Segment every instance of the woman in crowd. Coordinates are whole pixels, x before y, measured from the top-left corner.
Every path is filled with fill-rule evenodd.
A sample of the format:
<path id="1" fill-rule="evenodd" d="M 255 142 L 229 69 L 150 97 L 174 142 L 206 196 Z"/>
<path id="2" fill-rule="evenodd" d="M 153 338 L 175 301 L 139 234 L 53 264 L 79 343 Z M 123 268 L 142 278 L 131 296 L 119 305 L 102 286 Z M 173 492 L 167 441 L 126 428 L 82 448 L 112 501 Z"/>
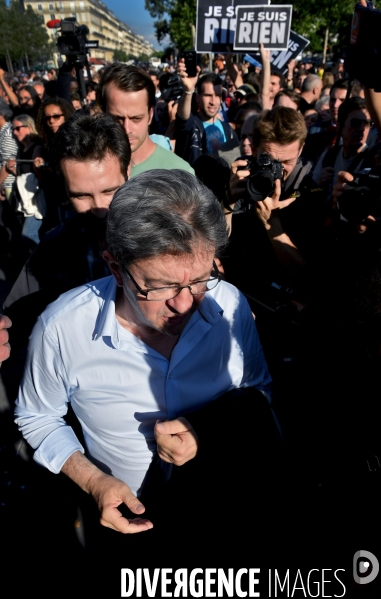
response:
<path id="1" fill-rule="evenodd" d="M 61 223 L 66 216 L 71 214 L 70 209 L 70 205 L 63 185 L 58 179 L 57 175 L 48 166 L 42 170 L 42 180 L 41 185 L 44 190 L 47 208 L 47 212 L 42 229 L 39 236 Z M 47 144 L 54 136 L 63 123 L 74 114 L 75 110 L 71 103 L 64 99 L 59 97 L 54 97 L 43 100 L 37 119 L 37 129 L 39 134 L 45 142 L 44 155 L 46 163 L 50 162 L 46 148 Z"/>
<path id="2" fill-rule="evenodd" d="M 19 144 L 19 148 L 17 156 L 17 161 L 10 159 L 7 164 L 7 170 L 16 176 L 12 194 L 12 202 L 22 222 L 22 236 L 34 245 L 39 243 L 38 232 L 42 224 L 42 220 L 45 214 L 46 207 L 43 193 L 39 187 L 40 174 L 38 168 L 43 162 L 43 142 L 38 136 L 33 118 L 26 114 L 20 114 L 12 120 L 12 131 Z M 26 162 L 18 162 L 22 160 Z"/>
<path id="3" fill-rule="evenodd" d="M 13 114 L 15 117 L 22 114 L 31 116 L 35 120 L 41 104 L 41 101 L 34 87 L 27 85 L 20 87 L 16 93 L 13 90 L 4 77 L 1 78 L 1 83 L 7 95 L 12 106 Z"/>
<path id="4" fill-rule="evenodd" d="M 64 99 L 59 97 L 55 97 L 53 98 L 49 98 L 43 101 L 40 108 L 37 118 L 37 129 L 40 135 L 46 143 L 49 141 L 63 123 L 74 113 L 74 109 L 71 103 Z"/>

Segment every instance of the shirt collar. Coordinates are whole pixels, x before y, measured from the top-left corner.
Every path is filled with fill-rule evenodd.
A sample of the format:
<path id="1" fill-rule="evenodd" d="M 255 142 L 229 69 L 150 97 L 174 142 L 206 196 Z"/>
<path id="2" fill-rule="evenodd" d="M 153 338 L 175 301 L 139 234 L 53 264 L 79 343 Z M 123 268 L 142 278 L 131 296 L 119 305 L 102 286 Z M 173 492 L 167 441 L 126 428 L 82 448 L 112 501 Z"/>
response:
<path id="1" fill-rule="evenodd" d="M 115 303 L 117 288 L 116 279 L 110 275 L 108 284 L 106 288 L 93 336 L 93 341 L 103 337 L 111 337 L 111 339 L 118 340 L 118 333 L 117 322 L 115 312 Z M 214 290 L 207 293 L 193 316 L 187 326 L 189 325 L 193 318 L 200 314 L 203 319 L 213 326 L 219 322 L 223 315 L 223 310 L 213 296 L 215 292 Z"/>

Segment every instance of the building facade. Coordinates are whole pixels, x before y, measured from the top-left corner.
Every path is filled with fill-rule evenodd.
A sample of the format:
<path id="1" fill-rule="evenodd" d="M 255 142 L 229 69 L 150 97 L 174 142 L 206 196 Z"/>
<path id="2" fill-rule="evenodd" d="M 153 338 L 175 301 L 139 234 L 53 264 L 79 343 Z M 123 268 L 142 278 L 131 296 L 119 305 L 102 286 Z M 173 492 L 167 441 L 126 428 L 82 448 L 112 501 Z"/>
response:
<path id="1" fill-rule="evenodd" d="M 89 50 L 90 57 L 103 61 L 112 62 L 114 50 L 122 50 L 136 58 L 141 54 L 151 55 L 154 51 L 153 45 L 141 36 L 133 32 L 128 25 L 118 19 L 112 11 L 100 0 L 77 0 L 73 1 L 65 0 L 58 2 L 47 2 L 39 0 L 26 0 L 24 5 L 30 5 L 34 11 L 43 16 L 45 24 L 51 20 L 75 17 L 78 24 L 87 26 L 89 30 L 88 40 L 98 40 L 98 48 L 93 48 Z M 55 29 L 47 29 L 53 40 L 57 34 Z"/>

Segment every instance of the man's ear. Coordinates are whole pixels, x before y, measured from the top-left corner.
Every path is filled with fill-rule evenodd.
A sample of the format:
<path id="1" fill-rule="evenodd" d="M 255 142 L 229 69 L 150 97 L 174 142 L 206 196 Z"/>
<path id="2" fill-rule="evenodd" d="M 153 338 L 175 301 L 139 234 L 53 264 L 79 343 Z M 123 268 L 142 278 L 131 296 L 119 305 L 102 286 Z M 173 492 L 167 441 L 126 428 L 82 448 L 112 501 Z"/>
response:
<path id="1" fill-rule="evenodd" d="M 117 284 L 119 287 L 123 287 L 123 281 L 121 271 L 122 273 L 122 269 L 121 267 L 110 251 L 106 250 L 102 252 L 102 256 L 105 260 L 107 263 L 109 268 L 115 279 Z"/>
<path id="2" fill-rule="evenodd" d="M 298 159 L 299 158 L 301 154 L 305 144 L 303 143 L 300 147 L 298 155 Z"/>
<path id="3" fill-rule="evenodd" d="M 148 124 L 150 125 L 152 121 L 154 113 L 154 108 L 152 108 L 154 107 L 150 108 L 149 113 L 150 117 L 149 115 L 149 120 Z"/>

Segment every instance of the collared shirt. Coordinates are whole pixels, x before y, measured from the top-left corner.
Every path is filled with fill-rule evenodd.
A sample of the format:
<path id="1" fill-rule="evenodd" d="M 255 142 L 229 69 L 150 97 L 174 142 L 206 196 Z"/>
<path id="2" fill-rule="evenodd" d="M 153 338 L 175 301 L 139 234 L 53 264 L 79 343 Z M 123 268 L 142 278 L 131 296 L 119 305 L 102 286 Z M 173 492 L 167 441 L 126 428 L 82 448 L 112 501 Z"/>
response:
<path id="1" fill-rule="evenodd" d="M 65 462 L 75 451 L 84 449 L 64 419 L 69 401 L 82 427 L 89 459 L 105 471 L 125 481 L 134 493 L 138 492 L 156 449 L 153 429 L 157 419 L 173 419 L 195 408 L 200 407 L 226 392 L 237 387 L 253 386 L 265 392 L 270 392 L 270 378 L 250 308 L 245 298 L 235 287 L 223 282 L 206 295 L 187 324 L 169 360 L 119 325 L 115 315 L 116 282 L 111 276 L 66 292 L 40 316 L 31 336 L 26 367 L 16 406 L 16 421 L 25 438 L 36 449 L 35 460 L 52 471 L 59 472 Z"/>

